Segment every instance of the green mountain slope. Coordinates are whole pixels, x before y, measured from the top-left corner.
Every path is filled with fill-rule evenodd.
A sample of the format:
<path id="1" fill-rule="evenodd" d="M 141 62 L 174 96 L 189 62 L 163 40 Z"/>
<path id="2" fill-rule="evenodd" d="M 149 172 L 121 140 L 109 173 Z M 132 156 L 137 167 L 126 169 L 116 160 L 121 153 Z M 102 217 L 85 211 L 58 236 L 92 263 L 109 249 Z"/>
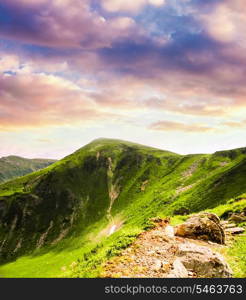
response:
<path id="1" fill-rule="evenodd" d="M 246 192 L 246 148 L 220 152 L 210 155 L 188 155 L 184 156 L 173 153 L 118 140 L 99 139 L 82 148 L 71 155 L 45 169 L 0 185 L 0 249 L 2 266 L 0 272 L 1 276 L 24 277 L 96 276 L 102 262 L 109 257 L 118 253 L 119 249 L 126 247 L 148 224 L 149 218 L 159 215 L 171 215 L 189 213 L 214 208 Z"/>
<path id="2" fill-rule="evenodd" d="M 42 159 L 28 159 L 16 156 L 7 156 L 9 157 L 4 157 L 0 158 L 0 183 L 17 177 L 22 176 L 46 167 L 55 162 L 54 160 Z"/>

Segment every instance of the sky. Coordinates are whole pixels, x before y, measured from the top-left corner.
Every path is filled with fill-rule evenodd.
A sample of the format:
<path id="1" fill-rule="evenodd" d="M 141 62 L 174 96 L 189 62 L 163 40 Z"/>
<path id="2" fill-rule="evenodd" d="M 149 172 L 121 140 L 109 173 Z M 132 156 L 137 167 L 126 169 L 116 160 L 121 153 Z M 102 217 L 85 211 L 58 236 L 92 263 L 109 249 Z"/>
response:
<path id="1" fill-rule="evenodd" d="M 183 154 L 194 153 L 207 153 L 246 146 L 246 4 L 244 0 L 32 0 L 0 0 L 0 156 L 17 155 L 27 157 L 62 158 L 95 139 L 101 137 L 127 140 Z"/>

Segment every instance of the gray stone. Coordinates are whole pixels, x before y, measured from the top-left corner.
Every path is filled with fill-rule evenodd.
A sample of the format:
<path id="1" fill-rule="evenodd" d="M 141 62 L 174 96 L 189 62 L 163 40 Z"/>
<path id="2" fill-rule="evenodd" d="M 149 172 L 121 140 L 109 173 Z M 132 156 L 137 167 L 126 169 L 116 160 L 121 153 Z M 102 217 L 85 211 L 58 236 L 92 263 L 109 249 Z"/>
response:
<path id="1" fill-rule="evenodd" d="M 210 248 L 203 246 L 199 246 L 193 243 L 183 243 L 185 244 L 180 244 L 178 250 L 177 254 L 180 258 L 181 261 L 188 270 L 191 270 L 196 273 L 198 277 L 217 278 L 230 278 L 232 275 L 232 271 L 229 266 L 221 255 L 212 251 Z"/>

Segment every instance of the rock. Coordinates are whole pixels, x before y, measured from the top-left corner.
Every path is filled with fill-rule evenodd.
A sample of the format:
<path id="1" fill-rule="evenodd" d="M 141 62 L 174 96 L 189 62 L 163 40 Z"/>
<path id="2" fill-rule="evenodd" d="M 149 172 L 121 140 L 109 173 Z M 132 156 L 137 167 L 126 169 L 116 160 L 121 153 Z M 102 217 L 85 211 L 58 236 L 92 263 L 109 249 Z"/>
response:
<path id="1" fill-rule="evenodd" d="M 226 228 L 231 228 L 236 227 L 236 224 L 232 223 L 227 223 L 229 224 L 223 225 L 223 228 L 228 229 Z"/>
<path id="2" fill-rule="evenodd" d="M 162 267 L 162 261 L 160 260 L 155 260 L 153 264 L 153 270 L 155 271 L 159 271 Z"/>
<path id="3" fill-rule="evenodd" d="M 222 221 L 220 221 L 220 223 L 223 227 L 224 226 L 230 222 L 226 220 Z"/>
<path id="4" fill-rule="evenodd" d="M 191 270 L 196 273 L 198 277 L 215 278 L 229 278 L 232 276 L 232 272 L 229 266 L 221 255 L 212 251 L 210 248 L 203 246 L 199 246 L 193 243 L 184 243 L 179 245 L 177 254 L 185 267 L 189 270 Z"/>
<path id="5" fill-rule="evenodd" d="M 187 237 L 195 239 L 209 240 L 220 244 L 224 244 L 225 240 L 225 235 L 224 230 L 220 224 L 220 220 L 218 216 L 214 214 L 210 213 L 201 213 L 203 214 L 198 214 L 193 216 L 190 218 L 184 223 L 180 225 L 176 226 L 175 231 L 176 229 L 175 235 L 183 237 Z"/>
<path id="6" fill-rule="evenodd" d="M 244 232 L 246 230 L 244 228 L 238 227 L 232 227 L 234 228 L 229 228 L 225 229 L 226 234 L 227 233 L 234 234 L 239 234 Z"/>
<path id="7" fill-rule="evenodd" d="M 175 235 L 175 231 L 173 226 L 167 225 L 164 230 L 165 235 L 169 238 L 172 239 L 173 239 Z"/>
<path id="8" fill-rule="evenodd" d="M 163 219 L 159 217 L 154 217 L 156 218 L 151 218 L 150 221 L 151 222 L 157 227 L 164 227 L 170 223 L 170 218 Z"/>
<path id="9" fill-rule="evenodd" d="M 218 246 L 218 244 L 210 241 L 208 241 L 209 246 L 210 245 L 214 245 Z"/>
<path id="10" fill-rule="evenodd" d="M 187 270 L 183 264 L 178 257 L 173 263 L 173 270 L 171 270 L 171 271 L 167 276 L 167 278 L 185 278 L 189 277 L 188 271 Z"/>
<path id="11" fill-rule="evenodd" d="M 167 272 L 168 270 L 170 265 L 169 262 L 164 261 L 157 259 L 153 262 L 152 266 L 152 270 L 156 272 Z"/>
<path id="12" fill-rule="evenodd" d="M 170 263 L 166 261 L 163 261 L 162 264 L 162 271 L 166 273 L 170 268 Z"/>
<path id="13" fill-rule="evenodd" d="M 241 223 L 246 221 L 246 215 L 245 217 L 244 213 L 234 213 L 230 216 L 229 221 L 232 221 L 236 223 Z"/>
<path id="14" fill-rule="evenodd" d="M 189 271 L 188 274 L 188 276 L 193 278 L 193 276 L 194 278 L 196 274 L 193 272 Z"/>
<path id="15" fill-rule="evenodd" d="M 182 207 L 174 211 L 174 215 L 186 215 L 190 214 L 190 213 L 189 209 Z"/>

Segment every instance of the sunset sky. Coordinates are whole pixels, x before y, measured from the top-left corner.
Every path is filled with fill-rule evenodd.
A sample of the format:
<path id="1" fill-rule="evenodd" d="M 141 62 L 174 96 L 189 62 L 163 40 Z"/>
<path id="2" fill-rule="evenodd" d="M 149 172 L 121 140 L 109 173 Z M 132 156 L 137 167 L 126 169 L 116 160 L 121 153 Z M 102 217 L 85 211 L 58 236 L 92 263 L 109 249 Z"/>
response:
<path id="1" fill-rule="evenodd" d="M 219 150 L 246 146 L 246 0 L 0 0 L 0 156 L 15 155 L 30 157 L 60 158 L 76 150 L 92 140 L 101 137 L 122 139 L 140 143 L 180 153 L 209 153 Z"/>

